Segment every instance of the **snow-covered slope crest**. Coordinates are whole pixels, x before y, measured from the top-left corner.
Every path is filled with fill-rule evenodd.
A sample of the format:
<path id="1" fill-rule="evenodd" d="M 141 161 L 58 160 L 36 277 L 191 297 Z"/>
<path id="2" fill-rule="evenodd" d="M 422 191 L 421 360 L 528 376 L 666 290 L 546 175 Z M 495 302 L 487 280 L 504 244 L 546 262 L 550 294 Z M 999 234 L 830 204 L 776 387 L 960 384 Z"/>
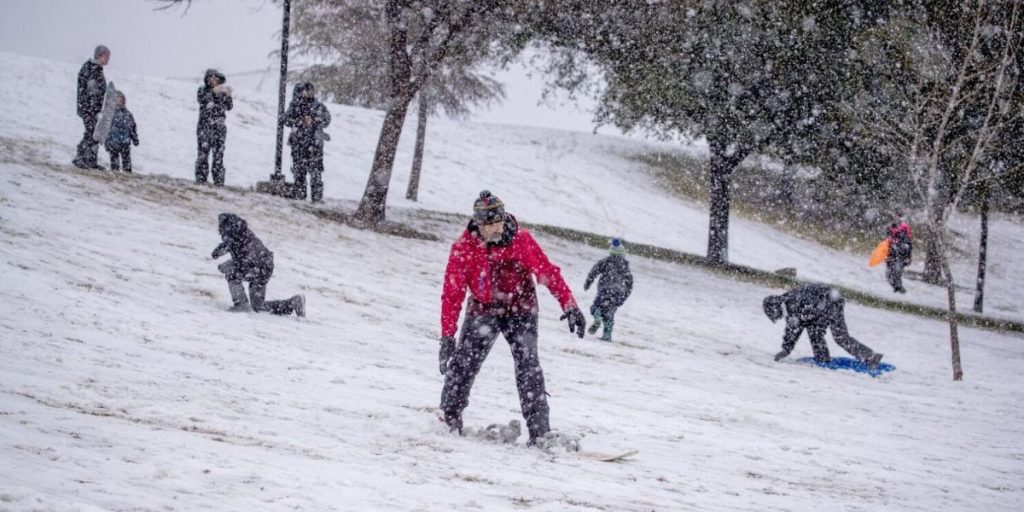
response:
<path id="1" fill-rule="evenodd" d="M 852 332 L 899 368 L 878 379 L 770 361 L 782 334 L 760 312 L 760 298 L 773 290 L 720 278 L 694 269 L 632 258 L 637 290 L 618 316 L 617 344 L 577 339 L 559 322 L 556 302 L 541 289 L 541 352 L 556 429 L 582 435 L 585 450 L 640 450 L 628 463 L 606 464 L 557 453 L 453 437 L 433 417 L 441 385 L 436 359 L 439 289 L 449 244 L 461 227 L 397 209 L 393 218 L 438 235 L 440 243 L 364 232 L 322 219 L 284 200 L 153 176 L 114 176 L 50 164 L 32 145 L 4 144 L 0 150 L 0 259 L 5 277 L 0 302 L 0 510 L 575 510 L 1019 510 L 1024 498 L 1023 345 L 1018 337 L 964 330 L 965 383 L 951 383 L 944 323 L 853 306 L 847 310 Z M 306 294 L 309 318 L 229 313 L 227 289 L 209 253 L 219 241 L 215 218 L 223 211 L 240 212 L 277 257 L 270 297 Z M 510 355 L 500 340 L 477 380 L 465 421 L 474 428 L 519 417 Z M 579 287 L 601 251 L 539 236 L 584 305 L 594 297 Z M 327 208 L 352 207 L 349 202 L 329 198 Z M 809 355 L 804 340 L 793 357 Z"/>
<path id="2" fill-rule="evenodd" d="M 404 199 L 415 133 L 414 119 L 406 127 L 397 157 L 388 203 L 394 208 L 419 207 L 463 214 L 481 189 L 490 189 L 524 220 L 580 229 L 703 255 L 708 224 L 706 207 L 672 197 L 657 187 L 648 170 L 632 156 L 648 151 L 691 151 L 687 148 L 651 144 L 623 138 L 535 128 L 454 122 L 438 119 L 430 122 L 418 204 Z M 0 106 L 0 137 L 9 140 L 34 141 L 49 162 L 69 162 L 81 133 L 81 123 L 74 114 L 75 66 L 0 52 Z M 190 180 L 195 158 L 196 84 L 121 73 L 115 59 L 105 72 L 128 97 L 128 105 L 138 121 L 142 145 L 135 149 L 134 159 L 138 172 L 164 174 Z M 731 221 L 730 260 L 763 269 L 796 268 L 801 278 L 836 283 L 891 298 L 881 268 L 868 269 L 865 254 L 849 254 L 789 235 L 785 230 L 735 217 Z M 333 117 L 326 153 L 325 196 L 355 201 L 363 192 L 381 124 L 381 112 L 329 104 Z M 248 187 L 268 176 L 273 170 L 276 96 L 237 90 L 234 110 L 228 114 L 227 184 Z M 1024 321 L 1019 271 L 1024 262 L 1024 230 L 1019 219 L 997 217 L 991 228 L 985 314 Z M 961 305 L 972 304 L 978 229 L 974 218 L 955 219 L 965 257 L 953 266 L 964 288 L 957 297 Z M 906 285 L 910 293 L 899 299 L 943 308 L 946 303 L 945 290 L 910 280 Z M 919 271 L 924 258 L 918 255 L 913 268 Z"/>

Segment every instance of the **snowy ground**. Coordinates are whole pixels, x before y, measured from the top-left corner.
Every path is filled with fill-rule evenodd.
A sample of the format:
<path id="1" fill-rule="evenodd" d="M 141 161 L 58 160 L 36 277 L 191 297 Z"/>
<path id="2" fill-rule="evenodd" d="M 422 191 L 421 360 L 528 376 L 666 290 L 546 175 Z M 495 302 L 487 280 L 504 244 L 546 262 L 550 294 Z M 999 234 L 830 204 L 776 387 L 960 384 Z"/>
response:
<path id="1" fill-rule="evenodd" d="M 616 345 L 574 338 L 557 319 L 557 304 L 541 290 L 541 355 L 550 389 L 553 427 L 582 435 L 585 450 L 640 449 L 638 457 L 617 465 L 449 436 L 433 418 L 441 384 L 436 359 L 440 282 L 449 243 L 462 228 L 395 207 L 390 217 L 433 232 L 441 242 L 419 241 L 361 231 L 321 219 L 287 201 L 228 189 L 198 188 L 178 179 L 77 171 L 67 166 L 78 131 L 72 115 L 67 66 L 0 55 L 6 87 L 0 88 L 0 104 L 11 105 L 0 125 L 0 257 L 5 273 L 0 324 L 0 510 L 824 510 L 1019 510 L 1024 507 L 1024 346 L 1020 337 L 963 329 L 964 382 L 952 383 L 945 323 L 849 305 L 851 332 L 899 368 L 877 379 L 771 361 L 783 328 L 764 319 L 759 299 L 774 290 L 724 279 L 689 267 L 632 258 L 637 290 L 619 316 Z M 682 228 L 683 207 L 657 192 L 614 153 L 634 142 L 534 130 L 439 123 L 431 184 L 422 196 L 429 208 L 463 212 L 465 199 L 492 179 L 521 218 L 606 232 L 629 229 L 678 248 Z M 229 295 L 209 253 L 217 243 L 216 215 L 226 210 L 241 213 L 277 257 L 270 297 L 307 294 L 309 319 L 226 313 Z M 130 103 L 141 125 L 140 171 L 190 178 L 192 133 L 190 93 L 172 82 L 112 77 L 125 83 Z M 379 113 L 337 107 L 332 157 L 352 168 L 330 170 L 327 207 L 350 209 L 362 186 Z M 509 354 L 500 341 L 477 381 L 465 422 L 475 427 L 519 417 Z M 229 139 L 229 184 L 246 185 L 268 172 L 270 129 L 255 122 L 260 99 L 237 106 Z M 601 251 L 538 235 L 584 305 L 593 297 L 580 284 Z M 768 228 L 747 250 L 770 260 L 783 235 Z M 626 223 L 660 204 L 676 218 Z M 804 243 L 801 249 L 811 261 L 833 261 L 830 253 Z M 526 195 L 541 187 L 562 186 L 566 195 Z M 133 87 L 153 97 L 133 104 Z M 37 90 L 27 84 L 30 72 L 42 77 Z M 603 200 L 582 201 L 586 193 L 606 193 Z M 810 355 L 804 338 L 793 357 Z M 1019 226 L 1004 221 L 1005 233 L 1020 233 Z M 457 142 L 472 133 L 481 140 Z"/>

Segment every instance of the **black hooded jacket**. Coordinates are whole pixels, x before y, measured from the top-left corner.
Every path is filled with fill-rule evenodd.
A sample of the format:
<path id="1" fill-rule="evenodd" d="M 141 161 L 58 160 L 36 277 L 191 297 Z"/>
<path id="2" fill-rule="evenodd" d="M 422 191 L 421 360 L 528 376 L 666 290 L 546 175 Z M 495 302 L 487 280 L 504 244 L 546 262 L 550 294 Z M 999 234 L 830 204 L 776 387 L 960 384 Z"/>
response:
<path id="1" fill-rule="evenodd" d="M 611 255 L 604 258 L 595 264 L 589 273 L 584 284 L 584 289 L 588 289 L 596 277 L 598 281 L 598 295 L 610 299 L 620 306 L 631 293 L 633 285 L 633 277 L 630 270 L 628 261 L 623 255 Z"/>
<path id="2" fill-rule="evenodd" d="M 331 122 L 331 115 L 325 106 L 313 97 L 307 97 L 302 94 L 313 87 L 311 83 L 300 83 L 294 88 L 292 101 L 284 118 L 284 125 L 294 128 L 287 141 L 292 147 L 293 159 L 300 159 L 321 158 L 323 154 L 323 142 L 330 139 L 324 131 Z M 307 127 L 301 122 L 305 116 L 311 117 L 313 121 L 311 125 Z"/>
<path id="3" fill-rule="evenodd" d="M 782 301 L 785 306 L 785 317 L 794 318 L 802 325 L 827 322 L 828 318 L 827 311 L 832 302 L 839 299 L 839 293 L 827 284 L 809 284 L 795 288 L 782 295 Z"/>
<path id="4" fill-rule="evenodd" d="M 106 91 L 106 83 L 102 65 L 91 59 L 83 64 L 78 75 L 77 94 L 77 113 L 79 117 L 92 117 L 98 115 L 102 109 L 104 99 Z"/>
<path id="5" fill-rule="evenodd" d="M 204 76 L 203 83 L 197 90 L 197 100 L 200 111 L 197 130 L 201 132 L 219 132 L 226 133 L 226 126 L 225 122 L 226 112 L 233 108 L 233 100 L 230 95 L 213 91 L 214 87 L 209 86 L 209 77 L 216 77 L 218 85 L 225 84 L 226 76 L 215 70 L 209 69 Z"/>
<path id="6" fill-rule="evenodd" d="M 247 274 L 256 269 L 264 270 L 273 268 L 273 253 L 269 251 L 248 227 L 246 221 L 236 215 L 228 213 L 219 214 L 219 231 L 223 242 L 211 253 L 214 259 L 218 258 L 227 252 L 231 254 L 231 258 L 235 262 L 237 271 L 243 274 Z"/>

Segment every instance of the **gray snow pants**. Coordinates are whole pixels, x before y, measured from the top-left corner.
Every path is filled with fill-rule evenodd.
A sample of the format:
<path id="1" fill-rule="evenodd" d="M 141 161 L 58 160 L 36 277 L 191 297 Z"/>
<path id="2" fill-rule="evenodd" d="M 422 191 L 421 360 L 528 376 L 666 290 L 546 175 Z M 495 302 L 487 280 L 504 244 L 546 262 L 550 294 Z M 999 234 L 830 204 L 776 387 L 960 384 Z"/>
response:
<path id="1" fill-rule="evenodd" d="M 93 136 L 98 120 L 98 114 L 93 114 L 81 118 L 83 122 L 84 128 L 83 137 L 77 147 L 77 151 L 75 160 L 86 167 L 95 167 L 98 163 L 98 154 L 99 142 L 95 141 Z"/>
<path id="2" fill-rule="evenodd" d="M 226 129 L 201 128 L 197 135 L 197 158 L 195 166 L 195 179 L 197 184 L 206 183 L 211 172 L 214 184 L 218 186 L 224 185 L 226 172 L 223 164 L 226 136 Z"/>
<path id="3" fill-rule="evenodd" d="M 905 265 L 903 258 L 895 257 L 886 260 L 886 276 L 888 283 L 892 286 L 894 291 L 898 292 L 905 291 L 902 281 Z"/>
<path id="4" fill-rule="evenodd" d="M 831 301 L 826 310 L 825 317 L 809 323 L 801 323 L 796 318 L 788 317 L 782 348 L 787 355 L 792 351 L 803 330 L 807 329 L 815 361 L 826 362 L 830 360 L 830 355 L 825 339 L 826 330 L 830 330 L 836 343 L 857 360 L 864 362 L 874 354 L 873 350 L 849 335 L 846 323 L 844 310 L 845 302 L 842 297 Z"/>
<path id="5" fill-rule="evenodd" d="M 266 311 L 278 315 L 288 315 L 294 312 L 294 304 L 289 300 L 265 300 L 266 288 L 273 271 L 273 261 L 265 268 L 256 268 L 246 273 L 239 273 L 233 260 L 228 260 L 217 267 L 225 275 L 234 306 L 242 306 L 251 303 L 252 310 L 256 312 Z M 249 281 L 249 298 L 245 294 L 244 281 Z"/>
<path id="6" fill-rule="evenodd" d="M 539 362 L 537 314 L 476 315 L 467 313 L 456 349 L 448 365 L 442 394 L 440 407 L 447 418 L 460 418 L 463 411 L 468 405 L 472 385 L 499 333 L 503 335 L 512 349 L 516 380 L 521 408 L 531 439 L 542 436 L 549 431 L 549 409 L 543 372 Z"/>
<path id="7" fill-rule="evenodd" d="M 312 202 L 318 202 L 322 200 L 324 186 L 323 185 L 322 176 L 324 171 L 322 155 L 320 158 L 313 158 L 301 160 L 295 160 L 293 156 L 293 173 L 294 177 L 293 198 L 298 199 L 305 200 L 307 196 L 307 175 L 309 176 L 312 195 L 311 198 Z"/>

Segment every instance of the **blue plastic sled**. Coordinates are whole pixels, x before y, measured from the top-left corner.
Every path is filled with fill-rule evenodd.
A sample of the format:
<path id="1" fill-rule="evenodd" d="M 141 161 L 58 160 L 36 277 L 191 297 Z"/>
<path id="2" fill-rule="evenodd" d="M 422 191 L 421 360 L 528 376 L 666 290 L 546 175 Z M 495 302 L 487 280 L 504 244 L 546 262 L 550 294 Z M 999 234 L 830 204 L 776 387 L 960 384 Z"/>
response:
<path id="1" fill-rule="evenodd" d="M 860 373 L 865 373 L 870 375 L 876 377 L 884 373 L 893 371 L 897 368 L 890 364 L 884 362 L 880 362 L 877 368 L 873 370 L 869 369 L 866 364 L 851 358 L 843 357 L 833 357 L 830 362 L 824 363 L 816 362 L 813 357 L 805 357 L 796 359 L 796 363 L 816 366 L 833 370 L 851 370 Z"/>

